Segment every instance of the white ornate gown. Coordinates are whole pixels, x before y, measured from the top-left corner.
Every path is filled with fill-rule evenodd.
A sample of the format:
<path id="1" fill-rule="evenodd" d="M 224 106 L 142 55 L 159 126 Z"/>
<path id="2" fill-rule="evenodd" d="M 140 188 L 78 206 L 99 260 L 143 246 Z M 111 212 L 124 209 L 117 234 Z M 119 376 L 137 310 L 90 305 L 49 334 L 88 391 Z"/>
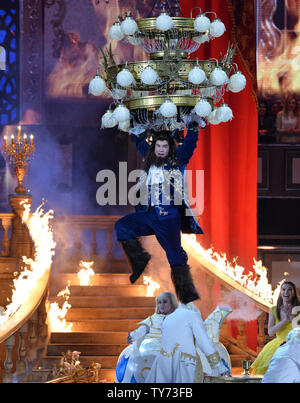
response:
<path id="1" fill-rule="evenodd" d="M 151 367 L 156 356 L 159 352 L 161 348 L 161 328 L 165 315 L 156 313 L 138 323 L 140 325 L 146 324 L 150 330 L 146 335 L 124 349 L 119 358 L 116 370 L 116 383 L 143 383 Z"/>
<path id="2" fill-rule="evenodd" d="M 156 357 L 145 381 L 147 383 L 188 383 L 201 382 L 203 374 L 201 362 L 196 349 L 196 343 L 203 353 L 207 356 L 212 356 L 217 352 L 214 344 L 207 334 L 200 312 L 192 311 L 180 306 L 172 313 L 166 316 L 162 325 L 162 336 L 161 349 L 159 353 Z"/>

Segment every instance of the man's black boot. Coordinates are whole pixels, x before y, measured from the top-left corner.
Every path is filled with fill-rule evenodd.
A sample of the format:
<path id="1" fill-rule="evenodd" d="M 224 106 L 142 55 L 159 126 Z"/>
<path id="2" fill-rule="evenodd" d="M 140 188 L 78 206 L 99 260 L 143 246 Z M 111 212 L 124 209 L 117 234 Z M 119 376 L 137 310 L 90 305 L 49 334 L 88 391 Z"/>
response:
<path id="1" fill-rule="evenodd" d="M 171 277 L 175 290 L 178 300 L 184 304 L 191 302 L 200 298 L 196 289 L 194 285 L 192 277 L 190 271 L 190 267 L 186 264 L 183 265 L 171 266 Z"/>
<path id="2" fill-rule="evenodd" d="M 129 261 L 132 270 L 132 274 L 130 276 L 130 280 L 133 284 L 140 276 L 144 271 L 151 257 L 149 253 L 144 250 L 139 240 L 137 238 L 132 240 L 122 241 L 120 242 L 127 257 Z"/>

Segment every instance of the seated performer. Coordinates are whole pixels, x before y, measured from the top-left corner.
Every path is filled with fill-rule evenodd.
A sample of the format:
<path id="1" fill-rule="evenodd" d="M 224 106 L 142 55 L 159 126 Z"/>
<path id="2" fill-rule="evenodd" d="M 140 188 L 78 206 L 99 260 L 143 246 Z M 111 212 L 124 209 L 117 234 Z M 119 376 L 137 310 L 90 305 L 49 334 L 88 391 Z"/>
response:
<path id="1" fill-rule="evenodd" d="M 161 349 L 159 353 L 156 357 L 149 373 L 145 381 L 147 383 L 201 383 L 203 380 L 203 371 L 200 358 L 197 352 L 196 346 L 198 346 L 205 355 L 212 369 L 212 375 L 217 376 L 223 376 L 229 374 L 229 370 L 223 363 L 215 345 L 208 335 L 200 313 L 192 304 L 185 305 L 179 304 L 178 308 L 164 319 L 161 330 L 162 334 Z"/>
<path id="2" fill-rule="evenodd" d="M 271 337 L 276 334 L 276 338 L 267 343 L 251 366 L 250 371 L 253 374 L 264 375 L 269 367 L 269 364 L 275 352 L 286 339 L 286 337 L 292 328 L 292 319 L 293 321 L 292 311 L 293 307 L 300 305 L 298 298 L 295 284 L 289 281 L 284 281 L 281 286 L 280 294 L 278 298 L 277 305 L 272 307 L 269 315 L 268 328 L 268 332 Z"/>
<path id="3" fill-rule="evenodd" d="M 140 327 L 128 334 L 127 343 L 132 343 L 123 350 L 119 357 L 116 368 L 116 383 L 144 383 L 156 357 L 161 352 L 161 328 L 166 316 L 174 312 L 178 305 L 175 296 L 169 292 L 164 292 L 156 297 L 156 306 L 155 313 L 139 323 Z M 221 358 L 221 360 L 230 374 L 231 370 L 231 363 L 229 355 L 226 349 L 219 340 L 219 334 L 224 320 L 232 310 L 229 306 L 218 306 L 206 319 L 204 323 L 207 332 Z M 196 355 L 198 354 L 201 362 L 201 366 L 203 370 L 203 374 L 212 375 L 213 371 L 205 354 L 196 343 Z M 203 322 L 198 308 L 192 302 L 184 306 L 187 308 L 199 313 L 200 324 Z"/>
<path id="4" fill-rule="evenodd" d="M 156 304 L 155 313 L 138 323 L 140 326 L 135 330 L 128 334 L 127 343 L 132 345 L 124 350 L 119 357 L 116 369 L 116 382 L 120 383 L 132 382 L 143 383 L 147 374 L 151 367 L 156 356 L 161 348 L 161 326 L 165 317 L 176 309 L 178 305 L 176 298 L 171 292 L 163 292 L 156 297 Z"/>
<path id="5" fill-rule="evenodd" d="M 300 327 L 296 327 L 289 332 L 286 339 L 286 343 L 279 347 L 276 351 L 271 361 L 267 371 L 262 379 L 262 383 L 300 383 Z"/>
<path id="6" fill-rule="evenodd" d="M 178 299 L 184 304 L 200 298 L 194 286 L 187 261 L 188 257 L 181 245 L 181 232 L 202 234 L 203 232 L 192 213 L 185 195 L 183 181 L 185 168 L 193 154 L 198 139 L 199 125 L 196 121 L 187 125 L 187 133 L 181 145 L 177 148 L 170 132 L 154 132 L 151 147 L 143 135 L 134 137 L 137 149 L 145 159 L 144 166 L 144 173 L 140 178 L 137 187 L 140 191 L 142 203 L 136 206 L 136 212 L 123 217 L 115 223 L 115 227 L 118 240 L 121 244 L 132 268 L 131 282 L 134 283 L 142 274 L 150 259 L 150 255 L 144 250 L 138 238 L 139 236 L 155 235 L 158 241 L 164 250 L 171 268 L 171 276 Z"/>

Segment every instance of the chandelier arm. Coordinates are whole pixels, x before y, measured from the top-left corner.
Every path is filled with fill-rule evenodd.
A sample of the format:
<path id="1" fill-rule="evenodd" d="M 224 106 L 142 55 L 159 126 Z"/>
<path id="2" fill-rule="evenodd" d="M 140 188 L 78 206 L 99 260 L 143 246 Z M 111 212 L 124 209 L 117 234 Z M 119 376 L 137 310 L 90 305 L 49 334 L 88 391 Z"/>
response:
<path id="1" fill-rule="evenodd" d="M 155 8 L 156 10 L 167 11 L 167 10 L 172 13 L 172 10 L 178 10 L 182 17 L 184 17 L 184 15 L 182 11 L 179 3 L 178 0 L 166 0 L 163 2 L 160 0 L 154 0 L 153 2 L 153 6 L 150 12 L 146 18 L 149 18 L 155 16 L 155 11 L 154 13 Z M 172 7 L 172 2 L 176 4 Z M 157 7 L 160 5 L 161 5 L 161 7 Z"/>
<path id="2" fill-rule="evenodd" d="M 199 14 L 201 14 L 201 8 L 198 6 L 196 6 L 192 8 L 190 12 L 190 17 L 193 18 L 193 12 L 195 9 L 199 9 L 199 11 L 200 9 Z"/>

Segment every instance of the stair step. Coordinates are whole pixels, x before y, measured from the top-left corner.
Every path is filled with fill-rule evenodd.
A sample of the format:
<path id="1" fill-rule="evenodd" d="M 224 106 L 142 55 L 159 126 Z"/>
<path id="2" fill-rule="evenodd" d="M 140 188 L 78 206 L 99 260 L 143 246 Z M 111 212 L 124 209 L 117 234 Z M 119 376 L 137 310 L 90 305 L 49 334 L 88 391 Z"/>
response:
<path id="1" fill-rule="evenodd" d="M 82 356 L 105 356 L 103 355 L 110 356 L 119 356 L 123 349 L 127 347 L 127 344 L 79 344 L 66 343 L 64 344 L 48 344 L 47 349 L 47 356 L 55 356 L 60 355 L 68 350 L 75 351 L 80 351 Z"/>
<path id="2" fill-rule="evenodd" d="M 110 383 L 114 383 L 116 378 L 116 376 L 115 369 L 101 369 L 99 374 L 100 380 L 105 381 Z"/>
<path id="3" fill-rule="evenodd" d="M 141 320 L 153 314 L 154 310 L 153 307 L 141 307 L 115 308 L 83 308 L 70 308 L 66 316 L 66 321 L 70 322 L 74 320 L 87 319 L 137 319 Z"/>
<path id="4" fill-rule="evenodd" d="M 92 362 L 101 364 L 101 368 L 104 369 L 112 369 L 114 370 L 116 366 L 118 358 L 118 356 L 105 356 L 101 355 L 103 356 L 80 356 L 80 365 L 85 368 L 89 367 L 89 366 Z M 54 368 L 54 366 L 58 367 L 60 365 L 60 361 L 62 357 L 63 356 L 48 356 L 41 359 L 40 365 L 44 368 L 50 368 L 50 369 Z"/>
<path id="5" fill-rule="evenodd" d="M 73 332 L 65 332 L 51 333 L 50 342 L 52 344 L 60 344 L 60 343 L 64 344 L 69 343 L 73 344 L 77 343 L 84 344 L 122 344 L 126 343 L 127 333 L 128 332 L 77 332 L 71 331 Z"/>
<path id="6" fill-rule="evenodd" d="M 134 330 L 138 325 L 141 319 L 120 319 L 116 320 L 106 319 L 101 319 L 97 320 L 80 320 L 72 321 L 72 331 L 79 332 L 102 331 L 126 331 L 126 332 Z"/>
<path id="7" fill-rule="evenodd" d="M 121 285 L 130 286 L 131 284 L 129 278 L 129 273 L 96 273 L 95 275 L 90 277 L 90 282 L 91 286 L 123 286 Z M 80 286 L 80 281 L 76 273 L 58 273 L 51 277 L 50 287 L 61 287 L 58 289 L 64 288 L 67 284 L 70 280 L 72 286 Z M 135 285 L 143 285 L 143 275 L 135 283 Z"/>
<path id="8" fill-rule="evenodd" d="M 146 285 L 137 285 L 132 285 L 110 286 L 110 287 L 98 285 L 90 286 L 69 286 L 71 296 L 112 296 L 145 297 L 146 295 Z M 54 289 L 54 286 L 49 294 L 52 296 L 56 296 L 60 289 Z"/>
<path id="9" fill-rule="evenodd" d="M 130 297 L 122 296 L 124 297 L 112 296 L 72 296 L 72 293 L 68 301 L 71 306 L 75 308 L 76 307 L 103 308 L 124 307 L 151 307 L 154 312 L 155 305 L 155 298 L 149 297 Z M 57 301 L 57 297 L 51 297 L 50 302 Z"/>

